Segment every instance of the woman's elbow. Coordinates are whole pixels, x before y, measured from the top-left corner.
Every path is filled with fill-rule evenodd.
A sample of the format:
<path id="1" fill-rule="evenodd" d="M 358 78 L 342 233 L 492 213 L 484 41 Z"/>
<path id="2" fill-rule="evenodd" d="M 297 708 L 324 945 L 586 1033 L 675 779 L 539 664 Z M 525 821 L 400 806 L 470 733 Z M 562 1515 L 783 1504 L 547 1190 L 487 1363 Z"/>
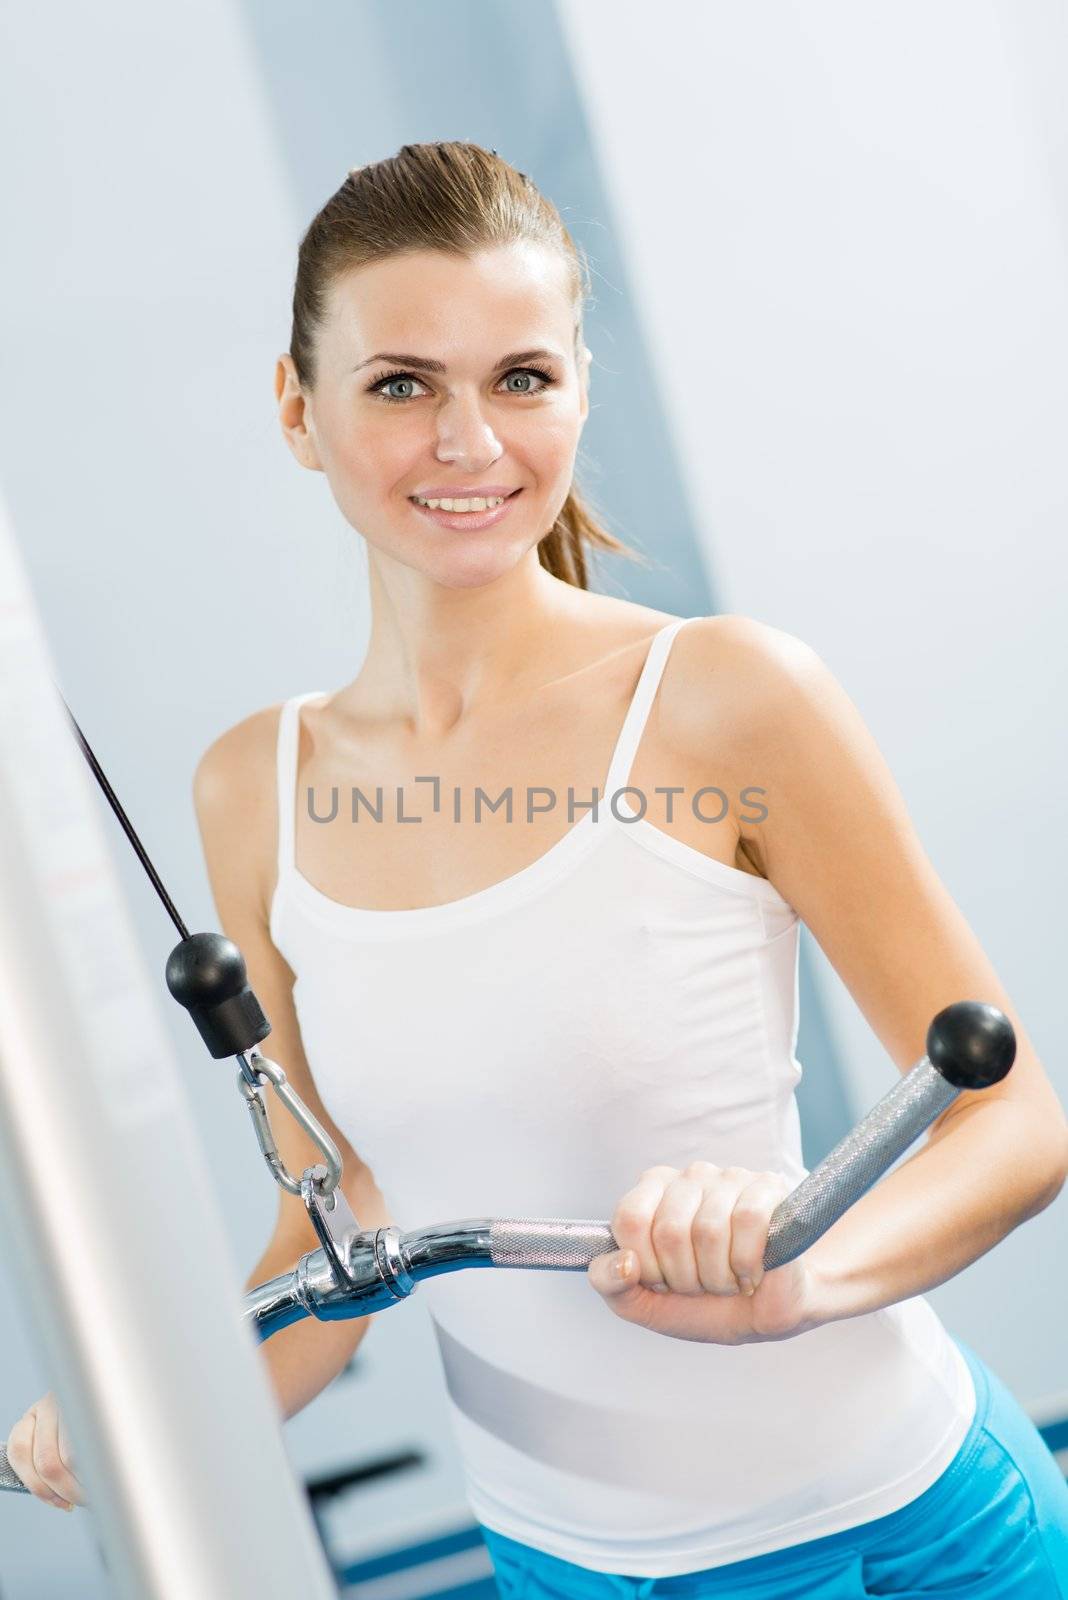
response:
<path id="1" fill-rule="evenodd" d="M 1049 1153 L 1044 1157 L 1035 1152 L 1034 1170 L 1041 1175 L 1041 1181 L 1036 1184 L 1037 1192 L 1033 1208 L 1027 1213 L 1028 1217 L 1039 1214 L 1056 1200 L 1068 1179 L 1068 1121 L 1057 1132 L 1057 1136 L 1050 1141 Z"/>

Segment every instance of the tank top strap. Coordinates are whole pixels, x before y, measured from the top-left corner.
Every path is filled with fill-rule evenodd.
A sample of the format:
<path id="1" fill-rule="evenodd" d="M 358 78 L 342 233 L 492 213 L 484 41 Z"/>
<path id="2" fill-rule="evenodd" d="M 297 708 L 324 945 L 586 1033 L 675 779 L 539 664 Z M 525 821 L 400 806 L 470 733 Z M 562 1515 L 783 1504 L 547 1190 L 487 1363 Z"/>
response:
<path id="1" fill-rule="evenodd" d="M 321 695 L 323 691 L 311 691 L 290 698 L 284 702 L 280 714 L 277 739 L 277 809 L 278 825 L 277 860 L 278 882 L 293 869 L 295 860 L 295 797 L 299 744 L 299 710 L 304 703 Z"/>
<path id="2" fill-rule="evenodd" d="M 654 635 L 616 743 L 601 797 L 608 802 L 616 791 L 625 788 L 647 720 L 674 638 L 690 618 L 679 618 L 663 627 Z"/>

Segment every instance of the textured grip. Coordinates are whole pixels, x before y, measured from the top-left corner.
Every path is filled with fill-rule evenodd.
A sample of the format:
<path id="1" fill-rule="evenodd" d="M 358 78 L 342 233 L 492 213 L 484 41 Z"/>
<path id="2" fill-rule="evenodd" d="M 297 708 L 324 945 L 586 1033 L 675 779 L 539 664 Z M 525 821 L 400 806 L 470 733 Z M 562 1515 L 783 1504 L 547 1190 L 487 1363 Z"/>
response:
<path id="1" fill-rule="evenodd" d="M 585 1269 L 596 1256 L 615 1250 L 616 1244 L 608 1224 L 602 1221 L 547 1219 L 500 1219 L 492 1222 L 490 1230 L 490 1254 L 495 1267 L 543 1268 L 556 1270 Z"/>
<path id="2" fill-rule="evenodd" d="M 778 1207 L 772 1219 L 764 1259 L 766 1271 L 795 1259 L 820 1237 L 858 1200 L 956 1097 L 958 1092 L 924 1056 L 875 1106 Z"/>
<path id="3" fill-rule="evenodd" d="M 820 1238 L 842 1214 L 864 1194 L 960 1092 L 924 1057 L 884 1096 L 868 1114 L 780 1204 L 772 1216 L 764 1259 L 766 1271 L 795 1259 Z M 596 1256 L 617 1249 L 617 1243 L 607 1222 L 542 1219 L 501 1219 L 491 1222 L 490 1253 L 494 1266 L 583 1271 Z"/>
<path id="4" fill-rule="evenodd" d="M 5 1444 L 0 1443 L 0 1489 L 25 1493 L 30 1493 L 9 1462 Z"/>

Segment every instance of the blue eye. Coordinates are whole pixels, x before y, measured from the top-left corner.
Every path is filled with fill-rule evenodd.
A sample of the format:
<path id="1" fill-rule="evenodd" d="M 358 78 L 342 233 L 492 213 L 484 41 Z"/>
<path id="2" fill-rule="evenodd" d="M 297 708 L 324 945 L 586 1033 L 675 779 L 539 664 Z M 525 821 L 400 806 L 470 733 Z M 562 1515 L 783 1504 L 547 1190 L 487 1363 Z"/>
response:
<path id="1" fill-rule="evenodd" d="M 396 383 L 421 384 L 421 380 L 412 373 L 399 369 L 386 374 L 369 386 L 367 392 L 388 403 L 404 403 L 415 396 L 411 394 L 397 396 L 386 392 L 386 387 Z M 539 380 L 539 388 L 509 389 L 509 393 L 517 395 L 536 395 L 557 381 L 549 371 L 539 367 L 512 368 L 505 376 L 505 381 L 515 375 L 533 376 Z"/>
<path id="2" fill-rule="evenodd" d="M 369 392 L 378 394 L 380 398 L 390 401 L 398 401 L 408 399 L 409 395 L 398 396 L 384 393 L 385 386 L 397 383 L 406 383 L 410 385 L 419 381 L 409 374 L 399 373 L 384 378 L 370 388 Z"/>
<path id="3" fill-rule="evenodd" d="M 529 378 L 536 375 L 533 369 L 520 368 L 514 370 L 506 375 L 506 379 L 515 376 L 523 378 Z M 514 389 L 509 392 L 518 393 L 535 393 L 540 391 L 531 389 L 517 390 Z"/>

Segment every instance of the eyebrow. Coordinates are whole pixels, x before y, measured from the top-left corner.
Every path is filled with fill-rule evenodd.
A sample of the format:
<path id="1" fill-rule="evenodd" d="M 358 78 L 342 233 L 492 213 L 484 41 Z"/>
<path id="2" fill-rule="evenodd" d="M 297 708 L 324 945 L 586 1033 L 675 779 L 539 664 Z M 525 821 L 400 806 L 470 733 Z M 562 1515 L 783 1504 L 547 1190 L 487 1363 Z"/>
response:
<path id="1" fill-rule="evenodd" d="M 413 369 L 436 373 L 445 373 L 448 367 L 442 362 L 409 354 L 379 352 L 357 365 L 352 370 L 357 371 L 377 361 L 385 361 L 404 365 Z M 563 357 L 556 352 L 548 349 L 531 349 L 512 353 L 504 357 L 494 370 L 520 365 L 531 360 L 547 358 L 562 361 Z"/>

